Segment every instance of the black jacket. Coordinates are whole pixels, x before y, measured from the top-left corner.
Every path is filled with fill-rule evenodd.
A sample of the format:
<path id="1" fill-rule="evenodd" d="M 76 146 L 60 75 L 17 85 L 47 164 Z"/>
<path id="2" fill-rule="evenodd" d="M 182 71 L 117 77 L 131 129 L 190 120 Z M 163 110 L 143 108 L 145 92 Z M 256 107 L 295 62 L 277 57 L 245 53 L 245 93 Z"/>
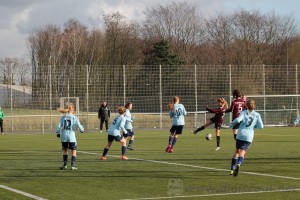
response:
<path id="1" fill-rule="evenodd" d="M 110 117 L 110 110 L 106 107 L 108 106 L 103 107 L 102 105 L 99 109 L 98 114 L 98 118 L 102 120 L 108 120 Z"/>

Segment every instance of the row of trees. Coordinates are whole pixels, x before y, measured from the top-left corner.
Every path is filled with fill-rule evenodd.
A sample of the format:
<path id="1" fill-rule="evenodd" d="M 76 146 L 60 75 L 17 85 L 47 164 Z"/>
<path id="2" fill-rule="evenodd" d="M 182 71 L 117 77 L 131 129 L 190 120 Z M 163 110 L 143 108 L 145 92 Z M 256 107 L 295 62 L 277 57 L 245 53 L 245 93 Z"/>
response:
<path id="1" fill-rule="evenodd" d="M 251 11 L 240 9 L 231 14 L 220 13 L 213 17 L 206 19 L 199 14 L 195 5 L 184 2 L 174 2 L 169 4 L 146 9 L 144 21 L 130 21 L 124 16 L 118 12 L 103 16 L 104 27 L 94 20 L 90 29 L 75 19 L 71 19 L 66 22 L 63 30 L 55 24 L 48 24 L 36 30 L 28 39 L 28 44 L 33 67 L 51 65 L 77 65 L 86 64 L 91 65 L 156 64 L 168 64 L 157 58 L 158 50 L 153 47 L 163 41 L 178 62 L 169 64 L 241 64 L 245 65 L 260 64 L 278 65 L 286 63 L 288 58 L 291 64 L 298 62 L 297 57 L 293 54 L 298 48 L 299 34 L 296 23 L 291 16 L 279 16 L 274 13 L 264 14 L 257 10 Z M 286 57 L 289 50 L 289 58 Z"/>
<path id="2" fill-rule="evenodd" d="M 144 20 L 140 21 L 131 21 L 119 12 L 104 15 L 102 19 L 92 19 L 89 28 L 75 19 L 69 19 L 62 28 L 54 24 L 47 24 L 34 30 L 28 38 L 28 52 L 34 75 L 40 70 L 41 66 L 84 65 L 151 65 L 164 64 L 168 65 L 189 64 L 207 64 L 220 65 L 233 64 L 242 65 L 265 64 L 269 65 L 298 64 L 300 59 L 298 55 L 300 48 L 298 27 L 292 16 L 280 16 L 275 13 L 263 13 L 257 10 L 249 11 L 241 8 L 230 14 L 224 13 L 218 13 L 214 17 L 206 18 L 199 14 L 196 6 L 190 3 L 174 1 L 170 3 L 146 9 Z M 3 82 L 7 82 L 8 72 L 5 66 L 10 65 L 11 59 L 16 61 L 15 57 L 1 60 L 1 70 L 5 78 Z M 14 63 L 24 63 L 23 58 Z M 22 80 L 18 80 L 21 84 L 24 84 Z"/>

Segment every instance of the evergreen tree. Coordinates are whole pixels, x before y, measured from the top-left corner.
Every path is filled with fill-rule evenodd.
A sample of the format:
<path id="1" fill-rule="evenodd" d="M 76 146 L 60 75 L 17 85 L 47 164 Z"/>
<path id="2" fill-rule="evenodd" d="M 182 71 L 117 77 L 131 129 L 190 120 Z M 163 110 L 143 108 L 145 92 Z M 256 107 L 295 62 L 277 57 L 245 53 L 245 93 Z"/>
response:
<path id="1" fill-rule="evenodd" d="M 146 55 L 146 58 L 144 62 L 145 65 L 180 65 L 185 63 L 176 55 L 171 53 L 170 50 L 169 44 L 167 40 L 162 40 L 158 42 L 157 42 L 153 45 L 153 49 L 150 51 L 149 55 Z"/>

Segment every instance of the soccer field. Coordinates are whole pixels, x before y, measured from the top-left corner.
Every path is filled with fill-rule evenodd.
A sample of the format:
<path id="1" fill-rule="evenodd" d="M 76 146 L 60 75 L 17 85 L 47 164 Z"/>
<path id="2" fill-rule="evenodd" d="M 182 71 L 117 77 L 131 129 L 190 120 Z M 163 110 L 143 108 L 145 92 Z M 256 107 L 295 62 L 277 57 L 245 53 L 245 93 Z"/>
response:
<path id="1" fill-rule="evenodd" d="M 106 161 L 100 161 L 99 158 L 107 142 L 107 133 L 77 133 L 78 149 L 76 166 L 78 167 L 78 171 L 66 170 L 58 170 L 62 163 L 61 143 L 55 134 L 25 135 L 0 135 L 0 199 L 125 199 L 231 199 L 274 199 L 300 199 L 300 162 L 299 147 L 300 139 L 299 128 L 285 127 L 287 128 L 267 128 L 255 131 L 254 141 L 247 153 L 245 160 L 237 177 L 230 176 L 229 171 L 231 160 L 235 147 L 231 129 L 221 129 L 221 151 L 215 151 L 215 137 L 210 141 L 206 141 L 204 137 L 206 133 L 214 133 L 214 129 L 208 129 L 196 135 L 192 134 L 186 129 L 179 139 L 172 154 L 164 152 L 168 141 L 168 131 L 142 131 L 136 130 L 136 140 L 134 144 L 135 151 L 127 151 L 128 161 L 121 160 L 121 147 L 120 143 L 114 143 L 108 154 Z"/>

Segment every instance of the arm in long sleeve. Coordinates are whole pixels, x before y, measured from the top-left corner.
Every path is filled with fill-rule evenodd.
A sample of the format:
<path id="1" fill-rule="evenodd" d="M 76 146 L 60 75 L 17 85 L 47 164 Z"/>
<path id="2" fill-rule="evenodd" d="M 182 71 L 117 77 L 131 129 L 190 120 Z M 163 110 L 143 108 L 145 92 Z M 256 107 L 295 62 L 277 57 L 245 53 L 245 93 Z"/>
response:
<path id="1" fill-rule="evenodd" d="M 98 119 L 100 119 L 101 113 L 101 106 L 98 111 Z"/>
<path id="2" fill-rule="evenodd" d="M 226 109 L 225 112 L 226 113 L 234 111 L 233 110 L 234 104 L 233 101 L 230 107 L 231 108 Z"/>
<path id="3" fill-rule="evenodd" d="M 234 126 L 242 121 L 244 117 L 244 113 L 242 112 L 239 117 L 238 117 L 233 121 L 229 124 L 229 128 L 233 128 Z"/>
<path id="4" fill-rule="evenodd" d="M 125 130 L 125 125 L 127 118 L 125 117 L 123 118 L 122 119 L 122 120 L 120 124 L 121 130 L 124 131 L 122 132 L 126 134 L 127 132 L 126 128 Z"/>
<path id="5" fill-rule="evenodd" d="M 206 109 L 208 111 L 212 113 L 216 113 L 225 112 L 221 109 L 223 108 L 213 109 L 207 106 Z"/>
<path id="6" fill-rule="evenodd" d="M 78 127 L 80 132 L 83 133 L 84 132 L 84 128 L 81 124 L 78 118 L 76 118 L 75 125 L 76 126 Z"/>
<path id="7" fill-rule="evenodd" d="M 257 128 L 262 129 L 264 126 L 260 115 L 258 115 L 258 119 L 257 123 L 254 128 Z"/>

